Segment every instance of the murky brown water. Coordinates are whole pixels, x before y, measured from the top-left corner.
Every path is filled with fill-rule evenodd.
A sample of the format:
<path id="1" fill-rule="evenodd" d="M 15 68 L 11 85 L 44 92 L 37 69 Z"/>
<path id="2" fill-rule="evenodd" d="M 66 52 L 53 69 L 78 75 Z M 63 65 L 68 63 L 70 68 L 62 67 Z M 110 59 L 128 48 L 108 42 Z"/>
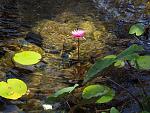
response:
<path id="1" fill-rule="evenodd" d="M 78 66 L 75 62 L 77 58 L 77 51 L 76 42 L 71 36 L 71 31 L 77 28 L 81 28 L 86 30 L 86 40 L 82 40 L 80 43 L 80 46 L 82 66 L 81 74 L 79 79 L 83 79 L 83 75 L 86 71 L 91 65 L 93 60 L 98 56 L 102 57 L 108 54 L 117 53 L 121 50 L 127 47 L 129 42 L 134 40 L 127 36 L 127 31 L 130 24 L 136 22 L 142 22 L 147 26 L 149 19 L 149 1 L 141 1 L 142 5 L 139 4 L 139 2 L 135 2 L 129 3 L 131 7 L 119 6 L 128 2 L 123 1 L 117 2 L 118 1 L 109 0 L 113 2 L 98 1 L 94 0 L 94 2 L 89 0 L 82 1 L 78 0 L 73 1 L 73 0 L 30 0 L 4 0 L 0 2 L 1 7 L 0 16 L 0 38 L 0 46 L 3 48 L 1 54 L 1 63 L 0 68 L 1 80 L 5 80 L 7 78 L 15 77 L 25 80 L 30 90 L 30 94 L 24 97 L 18 101 L 12 102 L 16 104 L 19 108 L 26 112 L 42 113 L 43 111 L 42 104 L 47 96 L 51 94 L 58 89 L 76 83 L 77 70 Z M 31 66 L 27 67 L 18 65 L 14 65 L 11 60 L 11 56 L 16 52 L 22 50 L 33 50 L 39 52 L 43 55 L 43 60 L 35 66 Z M 134 80 L 137 81 L 134 76 L 132 81 L 128 75 L 137 75 L 137 73 L 132 74 L 131 70 L 126 69 L 124 70 L 112 70 L 111 74 L 108 72 L 107 74 L 111 76 L 116 76 L 116 80 L 129 89 L 133 93 L 138 96 L 139 96 L 141 90 Z M 127 94 L 114 86 L 113 87 L 117 90 L 118 98 L 113 102 L 117 105 L 114 106 L 120 106 L 123 113 L 129 113 L 130 110 L 134 113 L 139 109 L 137 105 L 132 102 L 134 101 L 129 101 L 130 97 L 125 95 Z M 149 78 L 149 73 L 141 73 L 138 78 L 143 81 L 148 92 L 150 92 L 149 85 L 150 85 Z M 126 105 L 124 105 L 124 101 L 128 101 Z M 139 7 L 139 12 L 133 12 L 137 10 Z M 129 72 L 124 75 L 124 71 Z M 111 12 L 114 15 L 110 15 Z M 133 13 L 133 16 L 129 16 Z M 123 26 L 120 28 L 121 24 Z M 4 57 L 4 53 L 6 53 Z"/>

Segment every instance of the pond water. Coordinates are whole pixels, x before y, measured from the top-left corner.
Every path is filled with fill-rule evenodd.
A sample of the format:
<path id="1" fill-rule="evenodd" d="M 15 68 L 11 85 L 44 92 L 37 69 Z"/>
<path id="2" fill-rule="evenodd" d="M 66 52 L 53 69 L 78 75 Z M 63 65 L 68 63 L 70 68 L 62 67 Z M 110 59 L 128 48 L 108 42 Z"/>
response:
<path id="1" fill-rule="evenodd" d="M 109 54 L 116 54 L 128 47 L 130 43 L 135 43 L 135 39 L 130 37 L 128 34 L 128 30 L 133 23 L 142 22 L 145 26 L 149 26 L 150 22 L 150 2 L 147 0 L 131 0 L 127 2 L 126 0 L 83 0 L 18 0 L 0 0 L 0 59 L 0 80 L 5 80 L 9 78 L 17 78 L 21 79 L 27 83 L 30 93 L 19 100 L 11 101 L 1 98 L 1 111 L 4 113 L 24 111 L 26 113 L 44 113 L 42 105 L 45 101 L 46 97 L 61 88 L 72 85 L 83 80 L 84 74 L 92 64 L 97 57 L 102 57 Z M 141 97 L 141 88 L 138 84 L 138 80 L 142 81 L 144 87 L 148 94 L 150 94 L 150 76 L 149 72 L 139 72 L 128 67 L 121 69 L 110 69 L 105 75 L 111 77 L 117 82 L 125 87 L 137 97 Z M 99 79 L 93 82 L 107 84 L 116 90 L 117 95 L 116 99 L 109 104 L 102 107 L 106 108 L 113 105 L 119 108 L 122 113 L 139 113 L 139 108 L 137 104 L 127 93 L 113 84 L 99 78 Z M 42 61 L 33 66 L 22 66 L 13 63 L 11 59 L 15 52 L 21 51 L 24 50 L 32 50 L 41 53 L 43 57 Z M 82 40 L 80 44 L 81 69 L 79 75 L 77 75 L 78 64 L 76 60 L 78 56 L 77 53 L 76 41 L 71 36 L 71 31 L 77 28 L 81 28 L 86 30 L 86 40 Z M 85 110 L 84 112 L 90 113 L 95 107 Z M 63 108 L 63 104 L 59 104 L 55 107 Z M 101 107 L 97 106 L 100 110 Z"/>

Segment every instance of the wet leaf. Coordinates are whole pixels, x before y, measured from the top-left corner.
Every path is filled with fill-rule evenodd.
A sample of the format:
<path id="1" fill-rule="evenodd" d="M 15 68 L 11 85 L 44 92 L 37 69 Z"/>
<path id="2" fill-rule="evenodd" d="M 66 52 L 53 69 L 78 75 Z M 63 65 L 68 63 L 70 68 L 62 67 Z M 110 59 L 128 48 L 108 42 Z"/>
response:
<path id="1" fill-rule="evenodd" d="M 136 36 L 139 36 L 143 34 L 145 30 L 144 31 L 144 26 L 142 24 L 138 23 L 133 25 L 132 25 L 129 31 L 129 34 L 136 34 Z"/>
<path id="2" fill-rule="evenodd" d="M 89 99 L 97 97 L 100 97 L 104 95 L 109 92 L 110 88 L 106 87 L 108 86 L 100 85 L 91 85 L 89 86 L 88 86 L 84 89 L 82 93 L 82 97 L 85 99 Z"/>
<path id="3" fill-rule="evenodd" d="M 138 58 L 139 55 L 135 52 L 142 51 L 143 49 L 142 47 L 135 44 L 131 46 L 122 52 L 116 57 L 116 55 L 109 55 L 105 57 L 102 59 L 98 59 L 93 66 L 89 69 L 85 75 L 85 79 L 84 79 L 83 83 L 85 83 L 92 79 L 93 78 L 98 76 L 98 72 L 99 73 L 103 71 L 114 63 L 116 63 L 114 62 L 120 63 L 116 61 L 123 60 L 121 61 L 125 60 L 123 61 L 128 60 L 132 60 Z M 123 65 L 122 61 L 121 64 Z"/>
<path id="4" fill-rule="evenodd" d="M 125 66 L 125 62 L 121 60 L 117 60 L 119 61 L 115 61 L 117 62 L 113 65 L 116 67 L 120 68 Z"/>
<path id="5" fill-rule="evenodd" d="M 115 91 L 111 89 L 110 89 L 108 93 L 107 93 L 96 101 L 96 103 L 105 103 L 109 102 L 113 99 L 115 95 Z"/>
<path id="6" fill-rule="evenodd" d="M 76 84 L 75 85 L 71 87 L 67 87 L 59 90 L 55 93 L 47 98 L 47 103 L 56 102 L 54 101 L 59 101 L 59 99 L 72 92 L 75 88 L 79 86 L 80 85 Z"/>
<path id="7" fill-rule="evenodd" d="M 16 53 L 13 58 L 14 61 L 20 64 L 25 65 L 32 65 L 38 63 L 41 59 L 41 57 L 42 59 L 41 54 L 38 53 L 33 51 L 25 51 L 17 53 Z"/>
<path id="8" fill-rule="evenodd" d="M 134 44 L 128 48 L 120 53 L 120 54 L 117 55 L 117 59 L 119 60 L 123 59 L 127 60 L 131 60 L 131 58 L 134 59 L 132 58 L 137 57 L 138 53 L 137 55 L 136 53 L 144 50 L 142 46 L 139 46 L 135 44 Z"/>
<path id="9" fill-rule="evenodd" d="M 114 63 L 116 63 L 114 62 L 121 63 L 116 61 L 122 60 L 120 61 L 131 60 L 138 58 L 139 55 L 135 52 L 142 51 L 143 49 L 142 47 L 135 44 L 134 44 L 128 48 L 120 53 L 119 56 L 118 54 L 116 58 L 116 55 L 109 55 L 105 57 L 102 59 L 98 59 L 93 66 L 89 69 L 85 75 L 85 77 L 83 83 L 85 83 L 92 79 L 93 78 L 97 77 L 100 72 L 104 71 L 104 69 L 108 67 Z M 123 65 L 123 64 L 121 61 L 122 65 Z"/>
<path id="10" fill-rule="evenodd" d="M 93 66 L 89 69 L 85 75 L 84 83 L 85 83 L 93 78 L 97 76 L 97 74 L 103 71 L 103 70 L 111 65 L 116 61 L 115 58 L 105 58 L 97 60 Z"/>
<path id="11" fill-rule="evenodd" d="M 8 79 L 7 82 L 2 81 L 1 83 L 0 81 L 0 96 L 1 96 L 8 99 L 14 99 L 15 100 L 21 97 L 25 94 L 26 94 L 27 90 L 27 86 L 26 85 L 22 80 L 16 79 Z"/>
<path id="12" fill-rule="evenodd" d="M 110 110 L 110 113 L 121 113 L 114 107 L 113 106 Z"/>
<path id="13" fill-rule="evenodd" d="M 75 88 L 79 86 L 80 85 L 76 84 L 72 87 L 67 87 L 57 91 L 57 92 L 52 95 L 55 97 L 57 97 L 64 94 L 65 93 L 71 93 Z"/>
<path id="14" fill-rule="evenodd" d="M 150 56 L 146 55 L 148 56 L 139 56 L 137 60 L 136 59 L 138 66 L 139 69 L 148 70 L 150 69 Z"/>

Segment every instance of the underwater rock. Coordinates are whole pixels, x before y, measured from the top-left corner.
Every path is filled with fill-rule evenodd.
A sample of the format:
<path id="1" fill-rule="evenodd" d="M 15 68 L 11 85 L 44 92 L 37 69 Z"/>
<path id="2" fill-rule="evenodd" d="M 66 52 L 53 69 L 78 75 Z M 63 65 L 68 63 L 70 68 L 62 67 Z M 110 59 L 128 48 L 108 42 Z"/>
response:
<path id="1" fill-rule="evenodd" d="M 29 32 L 26 36 L 25 40 L 38 46 L 42 46 L 42 39 L 40 35 L 38 34 L 34 34 L 36 33 Z"/>

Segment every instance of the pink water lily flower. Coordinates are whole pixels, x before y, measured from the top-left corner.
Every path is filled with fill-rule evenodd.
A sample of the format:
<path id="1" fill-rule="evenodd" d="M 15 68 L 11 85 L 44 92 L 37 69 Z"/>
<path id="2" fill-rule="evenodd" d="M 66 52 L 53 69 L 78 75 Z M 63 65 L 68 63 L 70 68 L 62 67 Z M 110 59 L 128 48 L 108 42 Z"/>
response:
<path id="1" fill-rule="evenodd" d="M 79 39 L 84 38 L 85 32 L 84 30 L 79 29 L 77 30 L 72 31 L 72 36 L 75 38 L 81 38 Z"/>

